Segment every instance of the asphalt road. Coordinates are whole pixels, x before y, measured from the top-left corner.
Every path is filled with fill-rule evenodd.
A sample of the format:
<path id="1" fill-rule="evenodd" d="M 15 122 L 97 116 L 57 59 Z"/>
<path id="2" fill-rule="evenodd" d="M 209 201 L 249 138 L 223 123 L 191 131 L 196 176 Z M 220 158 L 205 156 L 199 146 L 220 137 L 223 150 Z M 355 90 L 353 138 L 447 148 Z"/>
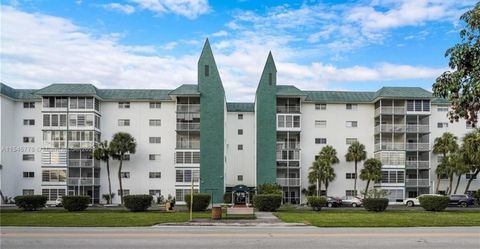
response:
<path id="1" fill-rule="evenodd" d="M 304 227 L 194 227 L 165 226 L 161 227 L 135 228 L 45 228 L 1 227 L 0 245 L 2 249 L 26 248 L 33 249 L 47 249 L 72 248 L 76 249 L 97 248 L 105 249 L 162 248 L 202 248 L 215 249 L 219 248 L 240 249 L 252 248 L 271 249 L 283 249 L 340 248 L 344 249 L 353 248 L 359 249 L 366 248 L 386 248 L 390 249 L 421 248 L 435 249 L 470 248 L 480 248 L 480 227 L 421 228 L 326 228 Z"/>

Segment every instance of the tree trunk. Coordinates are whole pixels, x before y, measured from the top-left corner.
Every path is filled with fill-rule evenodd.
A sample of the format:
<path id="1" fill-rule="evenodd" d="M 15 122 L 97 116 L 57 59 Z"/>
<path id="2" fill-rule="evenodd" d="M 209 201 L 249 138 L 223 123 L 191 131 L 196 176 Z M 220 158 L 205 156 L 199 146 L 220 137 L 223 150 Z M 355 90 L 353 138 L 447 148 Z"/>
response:
<path id="1" fill-rule="evenodd" d="M 355 162 L 354 165 L 355 166 L 354 173 L 355 174 L 354 177 L 354 194 L 356 197 L 357 193 L 357 160 L 353 161 Z"/>
<path id="2" fill-rule="evenodd" d="M 109 191 L 109 197 L 110 197 L 107 203 L 107 204 L 111 204 L 113 203 L 112 196 L 111 184 L 110 171 L 109 164 L 109 160 L 108 158 L 106 162 L 107 170 L 108 179 Z"/>
<path id="3" fill-rule="evenodd" d="M 438 194 L 439 192 L 439 185 L 440 187 L 441 178 L 439 174 L 437 174 L 437 183 L 435 187 L 435 194 Z"/>
<path id="4" fill-rule="evenodd" d="M 123 160 L 123 155 L 120 155 L 120 161 L 119 165 L 118 174 L 120 190 L 121 205 L 123 205 L 123 190 L 122 183 L 121 172 Z"/>
<path id="5" fill-rule="evenodd" d="M 326 190 L 325 195 L 328 196 L 328 181 L 326 181 L 325 184 L 325 192 Z"/>
<path id="6" fill-rule="evenodd" d="M 320 195 L 320 184 L 318 183 L 319 181 L 317 177 L 317 197 L 321 196 Z"/>
<path id="7" fill-rule="evenodd" d="M 452 173 L 449 177 L 449 187 L 448 194 L 450 195 L 452 191 L 453 181 L 453 175 Z"/>
<path id="8" fill-rule="evenodd" d="M 454 195 L 455 193 L 456 195 L 458 188 L 461 178 L 462 175 L 458 175 L 457 180 L 456 186 L 454 191 Z"/>
<path id="9" fill-rule="evenodd" d="M 471 177 L 467 183 L 467 185 L 464 193 L 467 194 L 468 191 L 471 183 L 477 176 L 480 173 L 480 169 L 477 169 L 473 175 L 471 175 Z"/>
<path id="10" fill-rule="evenodd" d="M 321 193 L 321 181 L 318 181 L 318 187 L 319 185 L 318 190 L 318 194 L 320 197 Z"/>
<path id="11" fill-rule="evenodd" d="M 368 192 L 369 184 L 370 184 L 370 180 L 367 180 L 367 182 L 365 190 L 364 197 L 367 196 Z"/>

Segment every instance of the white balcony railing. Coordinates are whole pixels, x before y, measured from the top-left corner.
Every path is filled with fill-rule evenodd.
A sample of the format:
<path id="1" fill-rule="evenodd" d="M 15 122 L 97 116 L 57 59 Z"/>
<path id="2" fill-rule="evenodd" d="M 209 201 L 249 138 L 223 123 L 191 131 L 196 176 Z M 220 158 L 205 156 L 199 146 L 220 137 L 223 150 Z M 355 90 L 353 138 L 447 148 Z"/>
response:
<path id="1" fill-rule="evenodd" d="M 429 149 L 429 143 L 407 143 L 406 146 L 406 150 L 409 151 L 428 151 Z"/>
<path id="2" fill-rule="evenodd" d="M 196 123 L 177 123 L 177 130 L 180 131 L 196 131 L 200 130 L 200 123 L 198 122 L 194 122 Z"/>
<path id="3" fill-rule="evenodd" d="M 69 141 L 68 143 L 68 147 L 71 148 L 93 148 L 95 144 L 93 141 Z"/>
<path id="4" fill-rule="evenodd" d="M 281 185 L 282 186 L 300 186 L 300 178 L 277 178 L 277 184 Z"/>
<path id="5" fill-rule="evenodd" d="M 407 125 L 406 128 L 406 132 L 411 133 L 428 133 L 430 128 L 429 125 Z"/>
<path id="6" fill-rule="evenodd" d="M 200 104 L 177 104 L 177 112 L 194 113 L 199 113 L 200 111 Z"/>
<path id="7" fill-rule="evenodd" d="M 413 186 L 421 186 L 426 187 L 424 186 L 429 186 L 429 179 L 425 179 L 419 178 L 421 179 L 406 179 L 406 186 L 412 187 Z"/>
<path id="8" fill-rule="evenodd" d="M 276 146 L 277 151 L 280 150 L 297 149 L 300 149 L 300 143 L 294 142 L 278 142 L 277 141 Z"/>
<path id="9" fill-rule="evenodd" d="M 292 106 L 278 106 L 276 107 L 277 111 L 277 113 L 300 113 L 300 107 L 299 105 L 295 106 L 294 105 Z"/>
<path id="10" fill-rule="evenodd" d="M 378 143 L 376 144 L 375 145 L 375 150 L 405 150 L 405 143 Z"/>
<path id="11" fill-rule="evenodd" d="M 68 162 L 68 167 L 88 167 L 99 166 L 99 162 L 100 163 L 98 160 L 88 159 L 69 159 Z"/>
<path id="12" fill-rule="evenodd" d="M 93 185 L 100 185 L 100 178 L 86 177 L 69 177 L 67 180 L 67 185 L 78 185 L 82 186 Z"/>
<path id="13" fill-rule="evenodd" d="M 302 115 L 298 114 L 277 114 L 277 130 L 291 130 L 300 131 L 301 124 L 300 120 Z"/>
<path id="14" fill-rule="evenodd" d="M 405 132 L 405 125 L 401 124 L 380 124 L 382 125 L 377 125 L 374 130 L 376 134 L 377 133 L 381 132 L 394 133 L 401 133 Z"/>
<path id="15" fill-rule="evenodd" d="M 406 161 L 406 167 L 409 168 L 417 168 L 428 169 L 429 167 L 429 161 L 420 161 L 412 160 L 410 161 Z"/>
<path id="16" fill-rule="evenodd" d="M 375 115 L 384 114 L 398 114 L 400 115 L 405 114 L 405 107 L 398 107 L 386 106 L 382 106 L 384 107 L 380 107 L 375 110 Z"/>
<path id="17" fill-rule="evenodd" d="M 277 150 L 276 156 L 276 160 L 279 161 L 296 160 L 296 161 L 300 160 L 300 150 Z"/>
<path id="18" fill-rule="evenodd" d="M 200 141 L 198 140 L 191 140 L 189 141 L 177 141 L 176 144 L 176 149 L 200 149 Z"/>

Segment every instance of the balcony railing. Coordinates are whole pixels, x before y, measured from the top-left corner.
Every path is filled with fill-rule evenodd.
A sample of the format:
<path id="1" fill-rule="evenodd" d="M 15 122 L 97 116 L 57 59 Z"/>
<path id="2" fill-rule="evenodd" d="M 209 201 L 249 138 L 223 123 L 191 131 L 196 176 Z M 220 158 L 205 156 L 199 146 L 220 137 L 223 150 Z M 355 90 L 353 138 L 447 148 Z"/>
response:
<path id="1" fill-rule="evenodd" d="M 300 178 L 277 178 L 277 184 L 281 185 L 282 186 L 300 186 Z"/>
<path id="2" fill-rule="evenodd" d="M 413 168 L 428 169 L 429 167 L 429 161 L 417 161 L 411 160 L 413 161 L 406 161 L 406 168 Z"/>
<path id="3" fill-rule="evenodd" d="M 405 150 L 405 143 L 401 142 L 403 143 L 379 143 L 375 144 L 375 150 Z"/>
<path id="4" fill-rule="evenodd" d="M 277 113 L 300 113 L 300 106 L 278 106 L 276 107 L 277 109 Z"/>
<path id="5" fill-rule="evenodd" d="M 100 178 L 86 177 L 69 177 L 67 180 L 67 185 L 76 185 L 85 186 L 96 185 L 100 185 Z"/>
<path id="6" fill-rule="evenodd" d="M 87 159 L 69 159 L 68 162 L 68 167 L 91 167 L 95 166 L 96 167 L 100 165 L 100 161 L 99 160 Z"/>
<path id="7" fill-rule="evenodd" d="M 279 161 L 296 160 L 300 160 L 300 150 L 277 150 L 276 156 L 276 160 Z"/>
<path id="8" fill-rule="evenodd" d="M 200 149 L 200 141 L 198 140 L 193 140 L 189 141 L 177 141 L 176 144 L 176 148 L 179 149 Z"/>
<path id="9" fill-rule="evenodd" d="M 425 179 L 419 178 L 421 179 L 406 179 L 406 186 L 409 187 L 415 187 L 419 186 L 420 187 L 424 187 L 429 186 L 429 179 Z"/>
<path id="10" fill-rule="evenodd" d="M 297 149 L 297 150 L 300 149 L 300 144 L 296 142 L 277 142 L 276 147 L 277 151 L 280 150 Z"/>
<path id="11" fill-rule="evenodd" d="M 200 111 L 200 104 L 177 104 L 177 112 L 190 113 L 199 113 Z"/>
<path id="12" fill-rule="evenodd" d="M 430 128 L 429 125 L 407 125 L 406 128 L 406 132 L 411 133 L 428 133 Z"/>
<path id="13" fill-rule="evenodd" d="M 177 128 L 176 126 L 177 131 L 199 131 L 200 129 L 200 123 L 198 122 L 194 123 L 177 123 Z"/>
<path id="14" fill-rule="evenodd" d="M 399 124 L 382 124 L 376 126 L 374 132 L 375 130 L 375 133 L 383 132 L 392 133 L 401 133 L 405 132 L 405 125 Z"/>
<path id="15" fill-rule="evenodd" d="M 68 147 L 71 148 L 93 148 L 95 144 L 93 141 L 69 141 L 68 143 Z"/>
<path id="16" fill-rule="evenodd" d="M 405 114 L 405 107 L 398 107 L 386 106 L 382 106 L 384 107 L 380 107 L 375 110 L 375 115 L 384 114 L 398 114 L 400 115 Z"/>
<path id="17" fill-rule="evenodd" d="M 429 143 L 407 143 L 406 146 L 406 150 L 409 151 L 428 151 L 429 149 Z"/>
<path id="18" fill-rule="evenodd" d="M 277 130 L 292 130 L 299 131 L 301 126 L 300 119 L 301 115 L 299 114 L 277 114 Z"/>

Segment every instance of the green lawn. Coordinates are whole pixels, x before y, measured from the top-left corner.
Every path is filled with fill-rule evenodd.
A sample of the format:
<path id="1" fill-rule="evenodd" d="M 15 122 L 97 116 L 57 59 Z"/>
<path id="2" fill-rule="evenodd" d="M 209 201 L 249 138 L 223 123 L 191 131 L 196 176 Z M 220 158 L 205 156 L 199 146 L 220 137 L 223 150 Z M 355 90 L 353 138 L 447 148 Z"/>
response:
<path id="1" fill-rule="evenodd" d="M 52 227 L 59 226 L 98 227 L 111 227 L 134 226 L 149 226 L 162 223 L 179 222 L 185 222 L 189 220 L 189 212 L 184 212 L 167 213 L 158 211 L 137 212 L 121 211 L 96 211 L 96 210 L 80 212 L 68 212 L 61 210 L 49 210 L 30 212 L 26 212 L 18 210 L 2 210 L 0 213 L 0 226 L 43 226 Z M 207 218 L 211 217 L 210 212 L 194 212 L 194 218 Z"/>
<path id="2" fill-rule="evenodd" d="M 480 226 L 480 212 L 476 211 L 453 211 L 437 212 L 415 211 L 390 211 L 375 213 L 362 210 L 349 211 L 339 210 L 323 210 L 319 212 L 307 211 L 278 212 L 274 213 L 282 220 L 291 223 L 303 223 L 321 227 L 406 227 L 429 226 Z"/>

